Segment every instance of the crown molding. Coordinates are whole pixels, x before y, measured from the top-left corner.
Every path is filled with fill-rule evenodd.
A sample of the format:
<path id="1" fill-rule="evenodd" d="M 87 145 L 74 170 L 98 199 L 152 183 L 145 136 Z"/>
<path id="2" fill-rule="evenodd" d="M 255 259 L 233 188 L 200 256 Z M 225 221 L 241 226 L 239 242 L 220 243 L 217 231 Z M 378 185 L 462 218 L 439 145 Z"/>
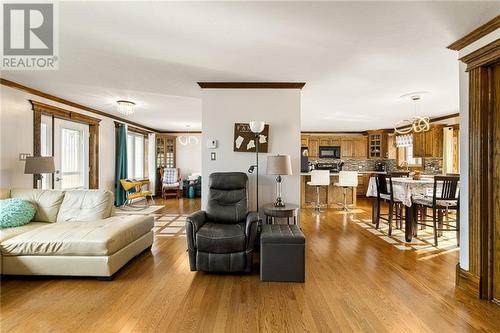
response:
<path id="1" fill-rule="evenodd" d="M 469 45 L 490 33 L 500 28 L 500 14 L 494 18 L 461 38 L 448 46 L 447 47 L 448 49 L 458 51 Z"/>

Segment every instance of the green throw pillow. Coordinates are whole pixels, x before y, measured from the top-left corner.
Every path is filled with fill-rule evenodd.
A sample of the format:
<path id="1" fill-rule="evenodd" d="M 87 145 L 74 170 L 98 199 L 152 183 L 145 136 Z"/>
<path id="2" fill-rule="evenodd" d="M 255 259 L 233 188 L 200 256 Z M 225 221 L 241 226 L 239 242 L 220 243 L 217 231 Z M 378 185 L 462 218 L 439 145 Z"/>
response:
<path id="1" fill-rule="evenodd" d="M 35 214 L 35 207 L 28 201 L 17 198 L 11 198 L 9 199 L 0 200 L 0 229 L 12 227 L 16 227 L 24 225 L 29 223 Z"/>

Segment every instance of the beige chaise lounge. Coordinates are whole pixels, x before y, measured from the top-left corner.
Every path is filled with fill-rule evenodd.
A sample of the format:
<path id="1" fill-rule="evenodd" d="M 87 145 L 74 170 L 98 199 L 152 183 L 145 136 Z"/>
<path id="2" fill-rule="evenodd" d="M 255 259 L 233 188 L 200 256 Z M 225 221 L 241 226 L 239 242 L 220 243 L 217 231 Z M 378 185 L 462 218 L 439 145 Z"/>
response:
<path id="1" fill-rule="evenodd" d="M 113 216 L 113 195 L 110 191 L 98 190 L 76 190 L 68 191 L 21 189 L 11 189 L 10 197 L 30 200 L 36 207 L 36 214 L 29 224 L 14 228 L 0 229 L 0 272 L 4 275 L 45 275 L 90 276 L 109 278 L 131 259 L 150 247 L 153 242 L 153 218 L 146 216 Z"/>

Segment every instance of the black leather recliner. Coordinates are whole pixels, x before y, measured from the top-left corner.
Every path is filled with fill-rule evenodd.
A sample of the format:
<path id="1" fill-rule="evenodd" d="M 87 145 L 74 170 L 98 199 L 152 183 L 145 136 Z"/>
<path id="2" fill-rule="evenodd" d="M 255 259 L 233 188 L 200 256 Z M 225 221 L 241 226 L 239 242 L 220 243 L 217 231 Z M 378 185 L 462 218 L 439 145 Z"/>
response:
<path id="1" fill-rule="evenodd" d="M 258 214 L 254 212 L 249 212 L 247 202 L 247 188 L 248 178 L 245 173 L 235 172 L 212 173 L 209 177 L 209 190 L 206 211 L 197 211 L 186 218 L 186 230 L 190 267 L 191 271 L 222 272 L 251 272 L 252 264 L 252 255 L 258 224 Z"/>

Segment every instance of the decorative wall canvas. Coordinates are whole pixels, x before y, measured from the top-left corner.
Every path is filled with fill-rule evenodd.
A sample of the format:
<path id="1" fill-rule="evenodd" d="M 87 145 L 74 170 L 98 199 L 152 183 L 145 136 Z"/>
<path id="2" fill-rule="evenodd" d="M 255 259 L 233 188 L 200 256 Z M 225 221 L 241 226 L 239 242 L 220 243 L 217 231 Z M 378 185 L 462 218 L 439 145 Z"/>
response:
<path id="1" fill-rule="evenodd" d="M 255 139 L 255 135 L 251 131 L 248 123 L 235 123 L 234 132 L 234 152 L 256 152 Z M 266 153 L 268 152 L 269 126 L 270 125 L 266 124 L 263 131 L 260 134 L 258 139 L 259 143 L 259 152 Z"/>

